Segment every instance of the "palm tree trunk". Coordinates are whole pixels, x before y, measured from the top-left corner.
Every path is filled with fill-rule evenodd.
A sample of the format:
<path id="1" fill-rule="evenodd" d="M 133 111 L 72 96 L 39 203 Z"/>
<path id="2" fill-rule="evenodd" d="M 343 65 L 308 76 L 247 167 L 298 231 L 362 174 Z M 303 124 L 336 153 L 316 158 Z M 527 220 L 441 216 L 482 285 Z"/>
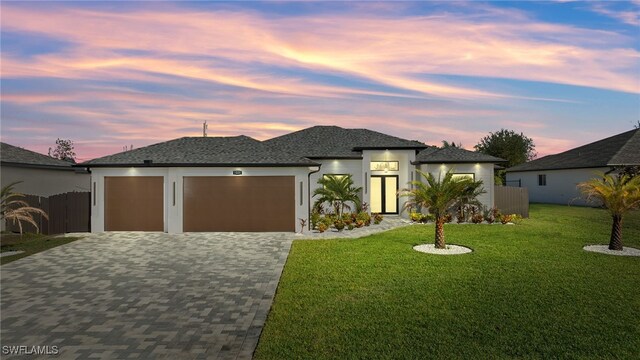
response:
<path id="1" fill-rule="evenodd" d="M 611 250 L 616 250 L 623 251 L 622 234 L 621 230 L 622 228 L 622 216 L 618 215 L 612 215 L 613 220 L 609 247 L 607 247 Z"/>
<path id="2" fill-rule="evenodd" d="M 443 230 L 444 218 L 443 216 L 439 216 L 436 220 L 435 235 L 435 248 L 440 249 L 444 249 L 446 248 L 445 243 L 444 231 Z"/>

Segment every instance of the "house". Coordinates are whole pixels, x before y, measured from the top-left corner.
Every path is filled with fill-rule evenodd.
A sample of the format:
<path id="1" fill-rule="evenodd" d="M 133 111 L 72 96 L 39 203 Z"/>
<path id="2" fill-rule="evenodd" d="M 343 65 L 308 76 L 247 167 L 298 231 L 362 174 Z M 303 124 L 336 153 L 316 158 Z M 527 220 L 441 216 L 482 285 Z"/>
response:
<path id="1" fill-rule="evenodd" d="M 588 205 L 577 188 L 577 184 L 595 177 L 598 172 L 607 173 L 612 171 L 616 168 L 628 166 L 640 166 L 640 129 L 635 129 L 591 143 L 554 155 L 547 156 L 506 169 L 507 184 L 528 188 L 530 202 L 552 203 L 578 205 Z"/>
<path id="2" fill-rule="evenodd" d="M 72 163 L 54 158 L 2 142 L 0 147 L 1 187 L 19 181 L 22 182 L 14 186 L 14 190 L 21 193 L 46 197 L 57 194 L 76 191 L 81 192 L 89 191 L 90 175 L 80 169 L 72 167 Z"/>
<path id="3" fill-rule="evenodd" d="M 25 194 L 46 197 L 53 195 L 70 192 L 88 192 L 90 188 L 90 176 L 88 172 L 72 167 L 72 163 L 47 156 L 2 142 L 0 146 L 0 183 L 3 188 L 8 185 L 16 182 L 20 182 L 14 186 L 14 191 Z M 2 221 L 0 225 L 0 230 L 4 231 L 6 223 Z"/>
<path id="4" fill-rule="evenodd" d="M 162 231 L 173 233 L 197 231 L 296 231 L 300 229 L 299 219 L 308 219 L 314 190 L 320 177 L 328 175 L 351 175 L 356 186 L 362 187 L 362 199 L 370 205 L 370 211 L 386 214 L 399 214 L 405 199 L 396 197 L 397 191 L 416 178 L 416 169 L 437 173 L 451 169 L 463 175 L 483 180 L 488 191 L 481 200 L 488 207 L 493 206 L 493 165 L 503 160 L 460 149 L 447 150 L 365 129 L 347 129 L 335 126 L 315 126 L 261 142 L 246 136 L 226 137 L 186 137 L 96 159 L 77 165 L 92 170 L 92 232 L 121 230 Z"/>

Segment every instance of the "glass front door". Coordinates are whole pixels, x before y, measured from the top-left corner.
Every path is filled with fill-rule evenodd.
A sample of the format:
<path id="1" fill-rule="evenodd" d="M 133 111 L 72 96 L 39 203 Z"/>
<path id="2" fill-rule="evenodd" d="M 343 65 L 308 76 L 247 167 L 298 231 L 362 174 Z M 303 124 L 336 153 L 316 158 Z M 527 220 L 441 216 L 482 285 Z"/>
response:
<path id="1" fill-rule="evenodd" d="M 370 208 L 372 213 L 391 214 L 398 214 L 398 200 L 397 196 L 398 186 L 398 175 L 393 175 L 377 176 L 371 175 L 371 189 L 370 193 L 371 197 L 370 202 Z"/>

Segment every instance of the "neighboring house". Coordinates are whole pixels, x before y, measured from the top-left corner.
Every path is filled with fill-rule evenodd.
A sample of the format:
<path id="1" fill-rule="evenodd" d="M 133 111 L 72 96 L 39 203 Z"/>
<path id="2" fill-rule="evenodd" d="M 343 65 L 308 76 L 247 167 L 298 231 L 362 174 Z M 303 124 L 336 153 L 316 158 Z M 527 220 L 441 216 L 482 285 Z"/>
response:
<path id="1" fill-rule="evenodd" d="M 90 188 L 90 175 L 85 171 L 72 167 L 72 163 L 41 154 L 4 143 L 0 143 L 0 181 L 2 188 L 14 182 L 21 181 L 13 187 L 15 191 L 25 194 L 46 197 L 53 195 L 70 192 L 88 192 Z M 0 224 L 1 230 L 5 229 L 4 221 Z"/>
<path id="2" fill-rule="evenodd" d="M 90 175 L 80 169 L 72 167 L 72 163 L 1 142 L 0 161 L 1 168 L 0 181 L 2 187 L 17 181 L 22 181 L 14 187 L 15 191 L 25 194 L 47 197 L 52 195 L 74 191 L 85 192 L 90 191 Z"/>
<path id="3" fill-rule="evenodd" d="M 507 169 L 507 184 L 514 186 L 519 186 L 528 188 L 530 202 L 552 203 L 576 205 L 588 205 L 577 188 L 577 184 L 595 177 L 598 172 L 606 173 L 620 167 L 640 165 L 640 129 L 635 129 L 557 154 L 547 156 Z"/>
<path id="4" fill-rule="evenodd" d="M 362 200 L 370 205 L 370 211 L 398 215 L 405 199 L 396 197 L 397 191 L 415 179 L 416 167 L 437 174 L 452 168 L 457 173 L 483 180 L 487 192 L 480 200 L 488 207 L 493 206 L 493 165 L 504 160 L 460 149 L 440 149 L 415 141 L 407 140 L 365 129 L 346 129 L 335 126 L 316 126 L 261 142 L 245 136 L 229 137 L 188 137 L 161 143 L 89 161 L 78 165 L 90 169 L 92 174 L 92 232 L 120 230 L 163 231 L 172 233 L 196 231 L 300 231 L 299 219 L 308 219 L 318 178 L 328 175 L 351 175 L 356 186 L 362 187 Z"/>

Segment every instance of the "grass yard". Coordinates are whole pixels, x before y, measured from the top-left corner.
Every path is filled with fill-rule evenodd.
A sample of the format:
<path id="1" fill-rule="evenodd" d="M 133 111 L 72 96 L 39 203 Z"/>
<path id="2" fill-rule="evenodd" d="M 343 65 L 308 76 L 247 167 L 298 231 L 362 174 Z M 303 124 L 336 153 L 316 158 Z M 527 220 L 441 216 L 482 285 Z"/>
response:
<path id="1" fill-rule="evenodd" d="M 26 233 L 22 235 L 16 234 L 4 234 L 0 234 L 0 252 L 19 250 L 25 251 L 24 253 L 0 258 L 0 265 L 3 265 L 27 256 L 80 239 L 79 237 L 66 237 L 59 235 L 47 235 Z"/>
<path id="2" fill-rule="evenodd" d="M 613 256 L 582 251 L 585 244 L 608 243 L 611 222 L 605 210 L 537 204 L 531 207 L 531 218 L 516 226 L 486 225 L 445 225 L 446 242 L 471 247 L 475 252 L 466 255 L 442 256 L 417 253 L 411 246 L 433 241 L 434 225 L 415 225 L 356 240 L 296 241 L 293 245 L 270 313 L 255 355 L 257 359 L 311 358 L 355 359 L 360 358 L 426 359 L 437 358 L 445 359 L 544 358 L 640 359 L 640 258 Z M 625 218 L 623 225 L 624 244 L 640 249 L 640 213 L 636 212 Z"/>

